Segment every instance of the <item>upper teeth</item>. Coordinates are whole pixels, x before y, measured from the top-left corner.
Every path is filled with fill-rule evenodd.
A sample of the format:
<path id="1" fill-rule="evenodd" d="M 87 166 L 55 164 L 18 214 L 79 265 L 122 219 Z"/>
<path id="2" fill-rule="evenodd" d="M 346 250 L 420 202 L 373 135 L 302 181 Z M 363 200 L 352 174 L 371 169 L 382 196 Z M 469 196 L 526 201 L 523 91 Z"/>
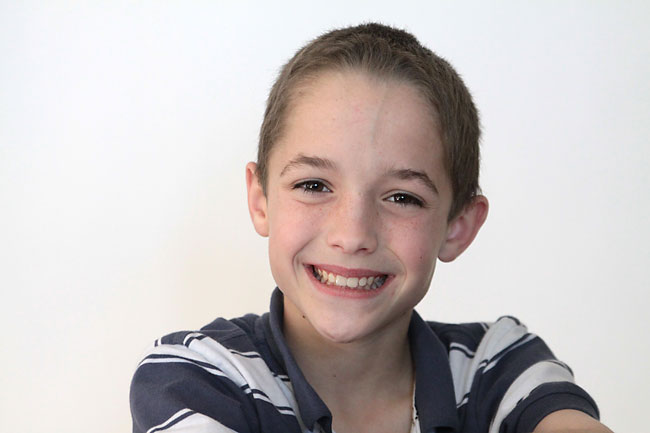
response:
<path id="1" fill-rule="evenodd" d="M 385 281 L 387 276 L 371 276 L 358 278 L 358 277 L 346 277 L 325 271 L 314 266 L 314 275 L 323 283 L 330 285 L 335 285 L 345 287 L 369 290 L 379 288 Z"/>

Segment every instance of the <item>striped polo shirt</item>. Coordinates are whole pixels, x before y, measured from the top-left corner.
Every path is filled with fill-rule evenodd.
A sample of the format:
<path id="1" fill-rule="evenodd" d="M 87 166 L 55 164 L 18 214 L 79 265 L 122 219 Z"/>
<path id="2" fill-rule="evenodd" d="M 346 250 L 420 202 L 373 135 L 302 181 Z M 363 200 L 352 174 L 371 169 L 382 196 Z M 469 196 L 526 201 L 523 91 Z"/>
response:
<path id="1" fill-rule="evenodd" d="M 282 331 L 283 295 L 277 288 L 272 296 L 270 312 L 261 316 L 251 314 L 231 320 L 219 318 L 197 332 L 176 332 L 156 340 L 136 369 L 131 386 L 130 398 L 134 433 L 174 432 L 195 433 L 247 432 L 280 433 L 332 433 L 332 414 L 304 377 L 289 349 Z M 432 433 L 453 432 L 478 433 L 531 432 L 539 421 L 551 412 L 562 409 L 577 409 L 598 419 L 598 409 L 590 396 L 573 382 L 572 372 L 567 365 L 557 360 L 542 340 L 530 332 L 514 317 L 502 317 L 493 323 L 449 324 L 425 321 L 413 311 L 409 329 L 410 344 L 415 367 L 414 432 Z"/>

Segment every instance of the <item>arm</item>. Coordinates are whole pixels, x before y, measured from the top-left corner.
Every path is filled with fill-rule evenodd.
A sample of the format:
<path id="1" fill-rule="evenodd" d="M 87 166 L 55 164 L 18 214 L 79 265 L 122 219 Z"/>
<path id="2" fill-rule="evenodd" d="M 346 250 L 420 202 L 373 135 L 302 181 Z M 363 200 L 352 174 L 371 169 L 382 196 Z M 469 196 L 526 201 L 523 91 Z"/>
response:
<path id="1" fill-rule="evenodd" d="M 533 433 L 612 433 L 612 431 L 595 419 L 583 412 L 575 410 L 559 410 L 548 415 L 537 425 Z"/>
<path id="2" fill-rule="evenodd" d="M 165 344 L 153 348 L 140 364 L 135 372 L 131 386 L 130 399 L 134 433 L 142 433 L 152 431 L 162 432 L 247 433 L 257 430 L 248 425 L 255 420 L 245 415 L 252 412 L 244 392 L 214 365 L 182 345 Z"/>
<path id="3" fill-rule="evenodd" d="M 563 424 L 564 417 L 558 418 L 569 409 L 576 412 L 579 419 L 584 415 L 588 420 L 574 426 L 578 428 L 590 428 L 588 422 L 599 417 L 597 405 L 584 390 L 575 384 L 571 370 L 564 364 L 558 361 L 550 350 L 539 337 L 529 333 L 516 319 L 505 317 L 492 324 L 483 337 L 474 355 L 473 364 L 486 365 L 476 376 L 472 385 L 476 391 L 476 398 L 482 402 L 479 411 L 478 424 L 474 430 L 479 431 L 519 433 L 551 433 L 560 426 L 571 428 L 573 424 Z"/>

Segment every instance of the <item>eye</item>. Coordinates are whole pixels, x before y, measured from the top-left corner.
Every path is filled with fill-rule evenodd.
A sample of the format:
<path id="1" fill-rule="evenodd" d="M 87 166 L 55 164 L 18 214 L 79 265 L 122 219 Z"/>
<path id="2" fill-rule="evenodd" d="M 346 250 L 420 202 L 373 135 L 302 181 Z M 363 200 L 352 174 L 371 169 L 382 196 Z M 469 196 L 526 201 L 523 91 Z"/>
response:
<path id="1" fill-rule="evenodd" d="M 293 186 L 293 189 L 300 189 L 304 191 L 302 192 L 309 193 L 326 193 L 333 192 L 325 184 L 322 180 L 307 180 L 298 183 Z"/>
<path id="2" fill-rule="evenodd" d="M 420 199 L 408 193 L 398 192 L 386 198 L 387 201 L 392 202 L 405 207 L 410 205 L 414 205 L 418 207 L 424 207 L 424 202 Z"/>

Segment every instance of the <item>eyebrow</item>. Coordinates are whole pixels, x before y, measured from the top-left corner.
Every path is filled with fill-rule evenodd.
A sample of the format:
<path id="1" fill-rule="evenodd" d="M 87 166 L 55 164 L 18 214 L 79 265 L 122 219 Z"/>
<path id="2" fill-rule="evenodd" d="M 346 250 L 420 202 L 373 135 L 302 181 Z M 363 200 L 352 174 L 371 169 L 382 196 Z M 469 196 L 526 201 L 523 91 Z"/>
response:
<path id="1" fill-rule="evenodd" d="M 429 176 L 424 172 L 411 169 L 393 169 L 388 172 L 389 177 L 390 176 L 396 177 L 402 180 L 410 180 L 414 179 L 420 181 L 430 189 L 431 189 L 434 194 L 439 195 L 439 191 Z"/>
<path id="2" fill-rule="evenodd" d="M 304 165 L 312 167 L 333 170 L 337 168 L 336 164 L 332 161 L 328 159 L 319 157 L 303 155 L 302 153 L 287 163 L 280 173 L 280 177 L 282 176 L 292 169 Z M 429 176 L 424 172 L 411 169 L 392 169 L 388 171 L 387 175 L 393 177 L 403 180 L 417 180 L 421 182 L 435 194 L 439 196 L 439 192 L 436 186 Z"/>
<path id="3" fill-rule="evenodd" d="M 336 164 L 332 161 L 328 159 L 319 157 L 309 156 L 303 154 L 299 154 L 296 158 L 292 159 L 282 170 L 280 174 L 281 177 L 287 172 L 294 168 L 305 165 L 317 168 L 328 169 L 336 169 Z"/>

